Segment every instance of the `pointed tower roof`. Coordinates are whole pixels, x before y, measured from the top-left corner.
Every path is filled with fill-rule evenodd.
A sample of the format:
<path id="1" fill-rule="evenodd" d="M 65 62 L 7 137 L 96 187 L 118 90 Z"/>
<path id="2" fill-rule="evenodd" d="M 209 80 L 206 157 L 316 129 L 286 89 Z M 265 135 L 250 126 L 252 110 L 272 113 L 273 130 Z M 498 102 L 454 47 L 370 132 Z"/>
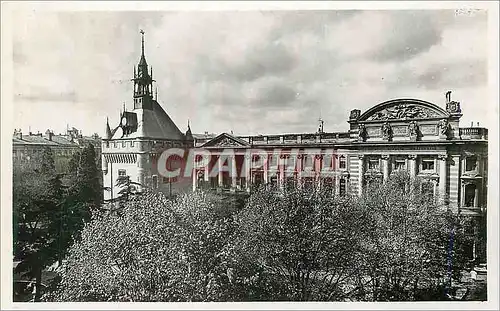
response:
<path id="1" fill-rule="evenodd" d="M 111 139 L 112 138 L 112 134 L 109 123 L 109 118 L 107 118 L 106 127 L 106 134 L 105 138 L 107 139 Z"/>
<path id="2" fill-rule="evenodd" d="M 139 66 L 147 66 L 147 64 L 144 53 L 144 35 L 145 33 L 141 28 L 140 32 L 142 37 L 141 40 L 142 43 L 141 48 L 141 57 L 139 62 Z"/>
<path id="3" fill-rule="evenodd" d="M 186 140 L 194 140 L 194 138 L 191 131 L 189 121 L 188 119 L 188 126 L 187 126 L 188 128 L 185 135 L 186 136 Z"/>

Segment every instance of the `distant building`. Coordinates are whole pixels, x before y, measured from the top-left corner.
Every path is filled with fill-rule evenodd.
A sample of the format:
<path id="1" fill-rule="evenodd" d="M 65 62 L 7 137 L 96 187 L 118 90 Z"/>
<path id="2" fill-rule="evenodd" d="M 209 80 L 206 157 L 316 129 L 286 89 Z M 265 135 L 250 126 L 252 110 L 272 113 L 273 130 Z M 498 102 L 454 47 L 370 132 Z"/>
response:
<path id="1" fill-rule="evenodd" d="M 20 129 L 14 131 L 12 140 L 13 148 L 13 164 L 16 165 L 30 160 L 34 153 L 41 151 L 45 147 L 50 147 L 54 155 L 55 166 L 57 171 L 63 173 L 67 170 L 69 161 L 74 154 L 88 144 L 92 144 L 95 148 L 96 152 L 96 161 L 100 162 L 101 154 L 101 139 L 96 133 L 92 136 L 83 136 L 79 130 L 73 127 L 67 130 L 65 134 L 55 135 L 52 130 L 47 130 L 45 134 L 39 133 L 33 133 L 23 134 Z"/>

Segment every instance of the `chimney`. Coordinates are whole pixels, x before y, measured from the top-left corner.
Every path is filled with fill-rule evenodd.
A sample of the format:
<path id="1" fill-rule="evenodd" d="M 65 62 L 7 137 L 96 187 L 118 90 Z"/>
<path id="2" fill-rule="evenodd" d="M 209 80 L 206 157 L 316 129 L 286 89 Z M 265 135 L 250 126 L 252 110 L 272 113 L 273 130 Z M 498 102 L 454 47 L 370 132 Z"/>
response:
<path id="1" fill-rule="evenodd" d="M 50 141 L 52 141 L 53 133 L 53 132 L 48 129 L 47 130 L 45 133 L 45 138 Z"/>
<path id="2" fill-rule="evenodd" d="M 15 128 L 14 133 L 14 137 L 20 140 L 22 140 L 22 133 L 21 129 L 17 130 Z"/>
<path id="3" fill-rule="evenodd" d="M 446 104 L 449 104 L 451 101 L 451 91 L 447 91 L 446 94 Z"/>

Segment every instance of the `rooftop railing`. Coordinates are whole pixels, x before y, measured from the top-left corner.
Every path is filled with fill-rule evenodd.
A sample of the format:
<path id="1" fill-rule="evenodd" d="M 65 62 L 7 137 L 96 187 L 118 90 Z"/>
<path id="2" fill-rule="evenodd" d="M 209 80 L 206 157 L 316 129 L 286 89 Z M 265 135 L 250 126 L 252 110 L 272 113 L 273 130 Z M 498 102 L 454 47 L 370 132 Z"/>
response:
<path id="1" fill-rule="evenodd" d="M 459 134 L 462 139 L 482 139 L 487 140 L 488 136 L 488 130 L 487 128 L 475 127 L 468 127 L 466 128 L 460 128 L 459 130 Z"/>

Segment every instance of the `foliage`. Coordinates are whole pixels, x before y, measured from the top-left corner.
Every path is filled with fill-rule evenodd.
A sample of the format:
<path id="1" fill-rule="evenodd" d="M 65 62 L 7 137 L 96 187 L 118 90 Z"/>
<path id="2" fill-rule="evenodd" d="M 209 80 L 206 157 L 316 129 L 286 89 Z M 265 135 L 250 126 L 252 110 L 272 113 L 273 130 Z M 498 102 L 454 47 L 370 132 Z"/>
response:
<path id="1" fill-rule="evenodd" d="M 238 217 L 239 236 L 237 240 L 240 256 L 247 265 L 253 265 L 258 274 L 251 277 L 264 288 L 259 288 L 258 299 L 303 301 L 308 300 L 339 300 L 345 297 L 348 277 L 355 272 L 357 267 L 357 252 L 359 245 L 357 234 L 364 222 L 365 216 L 350 197 L 336 197 L 316 189 L 308 190 L 300 188 L 290 188 L 285 195 L 260 189 L 251 196 L 246 207 Z"/>
<path id="2" fill-rule="evenodd" d="M 223 249 L 233 230 L 230 218 L 220 218 L 213 213 L 213 206 L 208 202 L 203 194 L 195 194 L 179 197 L 176 201 L 169 200 L 161 193 L 147 192 L 141 195 L 132 197 L 130 201 L 124 203 L 120 213 L 112 212 L 96 213 L 92 221 L 83 230 L 81 243 L 75 244 L 71 249 L 59 289 L 46 297 L 47 300 L 66 301 L 197 301 L 220 300 L 225 299 L 222 288 L 229 282 L 223 273 L 225 270 Z"/>
<path id="3" fill-rule="evenodd" d="M 394 173 L 385 183 L 369 186 L 364 196 L 360 199 L 359 204 L 369 211 L 370 218 L 369 225 L 361 232 L 363 272 L 358 278 L 367 280 L 362 288 L 361 299 L 373 301 L 401 301 L 422 299 L 421 295 L 433 289 L 442 291 L 452 277 L 459 277 L 460 268 L 467 263 L 459 260 L 466 258 L 463 247 L 466 243 L 466 237 L 463 233 L 463 221 L 444 207 L 433 196 L 429 196 L 422 192 L 421 180 L 413 179 L 406 173 Z M 454 272 L 455 276 L 448 273 Z M 444 296 L 444 292 L 439 293 Z"/>
<path id="4" fill-rule="evenodd" d="M 197 191 L 170 200 L 162 194 L 149 191 L 129 197 L 118 209 L 112 204 L 100 210 L 84 228 L 81 241 L 71 247 L 60 286 L 45 299 L 51 301 L 256 301 L 260 300 L 327 301 L 379 301 L 445 299 L 451 281 L 466 264 L 463 245 L 467 242 L 463 220 L 450 212 L 438 201 L 422 192 L 421 182 L 406 175 L 395 173 L 384 183 L 370 183 L 363 197 L 340 196 L 315 188 L 288 187 L 284 192 L 262 188 L 253 191 L 243 208 L 240 201 Z"/>
<path id="5" fill-rule="evenodd" d="M 41 283 L 42 270 L 55 261 L 63 259 L 69 246 L 78 238 L 85 221 L 90 220 L 91 210 L 99 206 L 102 193 L 99 181 L 99 172 L 95 163 L 96 154 L 93 146 L 89 145 L 74 155 L 70 162 L 68 175 L 64 176 L 55 173 L 54 157 L 50 148 L 46 148 L 39 152 L 35 152 L 30 160 L 14 167 L 13 178 L 13 205 L 14 245 L 15 259 L 22 261 L 16 268 L 16 272 L 36 280 L 37 284 Z M 35 301 L 40 298 L 40 292 L 36 293 Z"/>
<path id="6" fill-rule="evenodd" d="M 42 270 L 45 266 L 53 262 L 56 258 L 54 250 L 57 246 L 57 238 L 55 225 L 53 221 L 53 215 L 58 213 L 59 208 L 63 193 L 63 188 L 60 176 L 56 174 L 51 150 L 47 148 L 33 155 L 31 160 L 19 166 L 14 167 L 13 176 L 13 216 L 14 238 L 14 258 L 21 261 L 14 271 L 30 278 L 35 278 L 37 290 L 35 300 L 40 298 Z"/>

